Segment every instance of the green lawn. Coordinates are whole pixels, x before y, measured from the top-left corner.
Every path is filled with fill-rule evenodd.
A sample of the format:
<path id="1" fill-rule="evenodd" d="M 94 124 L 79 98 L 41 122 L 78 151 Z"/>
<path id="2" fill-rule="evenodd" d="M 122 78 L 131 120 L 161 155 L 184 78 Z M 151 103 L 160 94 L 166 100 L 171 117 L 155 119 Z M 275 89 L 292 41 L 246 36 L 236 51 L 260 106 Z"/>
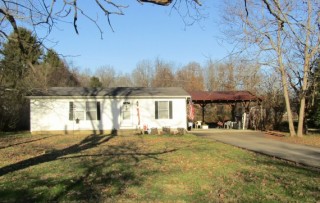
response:
<path id="1" fill-rule="evenodd" d="M 80 135 L 32 136 L 26 133 L 12 135 L 0 136 L 0 202 L 27 201 L 110 201 L 135 202 L 139 201 L 148 202 L 152 201 L 161 202 L 215 202 L 219 201 L 264 202 L 315 202 L 320 201 L 320 173 L 313 170 L 301 168 L 293 164 L 253 153 L 223 144 L 198 138 L 192 135 L 178 136 L 86 136 Z"/>

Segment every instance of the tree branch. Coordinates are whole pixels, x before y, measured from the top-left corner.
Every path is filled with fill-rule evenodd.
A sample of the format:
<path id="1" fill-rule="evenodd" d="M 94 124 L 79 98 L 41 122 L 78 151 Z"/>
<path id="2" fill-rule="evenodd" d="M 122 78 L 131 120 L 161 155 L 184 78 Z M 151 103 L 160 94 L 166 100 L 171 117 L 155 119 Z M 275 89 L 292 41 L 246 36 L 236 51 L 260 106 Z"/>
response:
<path id="1" fill-rule="evenodd" d="M 267 7 L 267 9 L 271 15 L 273 15 L 280 23 L 282 29 L 284 26 L 284 21 L 279 15 L 275 13 L 271 7 L 270 1 L 269 3 L 268 0 L 263 0 L 264 3 Z M 280 11 L 280 8 L 277 6 L 276 6 L 279 11 Z M 277 5 L 276 2 L 275 4 Z"/>
<path id="2" fill-rule="evenodd" d="M 138 2 L 149 3 L 155 4 L 157 5 L 166 6 L 170 5 L 173 1 L 174 0 L 137 0 Z M 198 5 L 200 6 L 202 5 L 200 1 L 198 0 L 191 0 L 194 2 Z"/>
<path id="3" fill-rule="evenodd" d="M 172 0 L 138 0 L 140 2 L 147 3 L 158 4 L 156 5 L 166 6 L 172 3 Z"/>
<path id="4" fill-rule="evenodd" d="M 4 40 L 12 28 L 16 34 L 17 32 L 17 25 L 25 25 L 30 24 L 35 32 L 37 32 L 37 27 L 44 26 L 47 30 L 47 35 L 49 35 L 57 22 L 70 23 L 77 34 L 81 31 L 78 25 L 80 17 L 83 17 L 90 20 L 98 29 L 102 39 L 102 28 L 99 24 L 98 20 L 91 16 L 87 10 L 87 8 L 82 8 L 82 1 L 74 0 L 60 0 L 58 4 L 56 0 L 19 0 L 21 1 L 13 0 L 0 0 L 1 4 L 0 7 L 1 9 L 0 14 L 4 14 L 0 16 L 0 27 L 2 28 L 0 32 L 0 38 Z M 114 30 L 110 19 L 111 15 L 124 15 L 123 9 L 128 7 L 116 2 L 116 0 L 95 0 L 94 4 L 98 6 L 98 10 L 106 16 L 107 23 L 113 32 Z M 188 10 L 190 6 L 197 11 L 197 14 L 193 16 L 187 10 L 187 14 L 183 15 L 179 13 L 182 18 L 188 15 L 188 17 L 192 17 L 193 21 L 199 20 L 197 6 L 201 6 L 200 0 L 136 0 L 136 1 L 166 6 L 174 2 L 185 2 Z M 6 27 L 10 27 L 10 29 L 5 29 Z"/>

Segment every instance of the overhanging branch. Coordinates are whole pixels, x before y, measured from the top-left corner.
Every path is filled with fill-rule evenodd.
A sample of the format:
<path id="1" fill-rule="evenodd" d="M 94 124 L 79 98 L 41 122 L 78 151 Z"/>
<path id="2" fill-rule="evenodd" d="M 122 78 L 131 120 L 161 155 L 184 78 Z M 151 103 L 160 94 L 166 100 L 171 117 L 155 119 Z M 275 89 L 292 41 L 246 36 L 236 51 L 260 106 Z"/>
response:
<path id="1" fill-rule="evenodd" d="M 147 3 L 158 4 L 156 5 L 166 6 L 170 5 L 173 1 L 174 0 L 137 0 L 140 2 Z M 200 1 L 198 0 L 191 0 L 194 2 L 198 5 L 200 6 L 202 5 Z"/>

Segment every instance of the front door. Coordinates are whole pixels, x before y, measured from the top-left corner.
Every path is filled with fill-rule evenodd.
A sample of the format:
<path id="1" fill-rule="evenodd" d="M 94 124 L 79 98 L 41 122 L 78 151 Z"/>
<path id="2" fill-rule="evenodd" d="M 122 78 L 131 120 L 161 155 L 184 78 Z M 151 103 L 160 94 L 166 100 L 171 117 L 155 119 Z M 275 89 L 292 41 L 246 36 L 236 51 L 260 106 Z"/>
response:
<path id="1" fill-rule="evenodd" d="M 130 101 L 126 101 L 124 102 L 123 102 L 120 110 L 121 114 L 120 112 L 120 129 L 121 127 L 128 128 L 129 128 L 133 126 L 132 113 L 132 103 Z"/>

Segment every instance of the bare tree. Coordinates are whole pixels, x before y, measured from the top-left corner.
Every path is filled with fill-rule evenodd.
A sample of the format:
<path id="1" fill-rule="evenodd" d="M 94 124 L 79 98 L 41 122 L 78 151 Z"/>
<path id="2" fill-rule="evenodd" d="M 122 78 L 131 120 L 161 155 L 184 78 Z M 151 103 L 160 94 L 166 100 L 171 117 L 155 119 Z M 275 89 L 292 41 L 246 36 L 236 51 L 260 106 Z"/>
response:
<path id="1" fill-rule="evenodd" d="M 146 60 L 143 60 L 137 64 L 137 67 L 133 70 L 132 74 L 132 78 L 135 86 L 140 87 L 151 87 L 151 85 L 153 74 L 153 67 L 151 62 Z"/>
<path id="2" fill-rule="evenodd" d="M 97 76 L 102 84 L 102 87 L 111 87 L 115 81 L 116 73 L 113 67 L 109 66 L 104 66 L 99 68 L 95 71 L 96 78 Z"/>
<path id="3" fill-rule="evenodd" d="M 76 33 L 79 33 L 78 24 L 78 20 L 81 18 L 86 18 L 94 24 L 100 32 L 102 38 L 103 30 L 98 21 L 96 14 L 90 15 L 88 11 L 87 5 L 83 5 L 81 1 L 75 0 L 2 0 L 0 3 L 0 28 L 1 26 L 0 34 L 1 38 L 7 38 L 9 32 L 13 31 L 18 34 L 18 24 L 24 24 L 34 28 L 36 30 L 37 27 L 45 27 L 49 33 L 53 30 L 57 23 L 62 22 L 71 22 Z M 110 28 L 113 30 L 111 22 L 110 16 L 115 15 L 124 15 L 124 9 L 128 8 L 128 6 L 121 3 L 117 0 L 94 0 L 91 6 L 95 6 L 97 11 L 104 15 Z M 202 4 L 197 0 L 136 0 L 140 3 L 149 3 L 163 6 L 167 6 L 173 3 L 173 8 L 178 9 L 178 5 L 184 1 L 188 9 L 193 9 L 197 10 L 197 6 Z"/>
<path id="4" fill-rule="evenodd" d="M 285 113 L 286 109 L 283 97 L 283 90 L 281 82 L 281 76 L 275 72 L 266 71 L 264 74 L 264 79 L 261 83 L 261 87 L 260 91 L 261 95 L 265 98 L 262 103 L 263 106 L 266 111 L 266 128 L 269 130 L 280 128 L 279 127 L 282 121 L 284 113 Z"/>
<path id="5" fill-rule="evenodd" d="M 253 93 L 257 93 L 259 88 L 259 84 L 262 80 L 261 69 L 260 65 L 255 62 L 250 62 L 240 59 L 229 59 L 225 62 L 217 62 L 215 63 L 211 60 L 208 61 L 205 69 L 206 71 L 205 77 L 206 83 L 206 88 L 211 91 L 222 91 L 243 90 L 247 90 Z"/>
<path id="6" fill-rule="evenodd" d="M 161 59 L 156 59 L 155 64 L 155 71 L 154 76 L 152 82 L 152 87 L 171 87 L 175 86 L 174 75 L 173 68 L 171 64 L 160 60 Z"/>
<path id="7" fill-rule="evenodd" d="M 93 76 L 92 71 L 88 68 L 84 69 L 84 70 L 80 72 L 80 71 L 78 72 L 77 76 L 78 80 L 79 78 L 80 86 L 85 87 L 89 87 L 90 82 L 90 78 Z"/>
<path id="8" fill-rule="evenodd" d="M 211 61 L 209 61 L 207 65 L 206 72 L 209 74 L 206 74 L 207 88 L 208 90 L 215 91 L 222 91 L 231 90 L 226 88 L 226 87 L 228 84 L 227 71 L 225 68 L 225 64 L 221 63 L 214 63 Z"/>
<path id="9" fill-rule="evenodd" d="M 133 86 L 133 82 L 132 82 L 130 74 L 124 74 L 120 73 L 115 77 L 114 84 L 113 82 L 112 87 L 129 87 Z"/>
<path id="10" fill-rule="evenodd" d="M 213 63 L 210 59 L 207 64 L 205 78 L 206 76 L 206 86 L 208 90 L 215 91 L 229 91 L 234 90 L 238 87 L 237 86 L 235 79 L 235 75 L 236 73 L 234 64 L 229 62 L 227 63 Z"/>
<path id="11" fill-rule="evenodd" d="M 308 87 L 308 81 L 310 64 L 319 51 L 320 36 L 319 9 L 319 0 L 306 0 L 302 1 L 298 0 L 239 0 L 237 1 L 229 1 L 224 12 L 224 22 L 229 26 L 225 29 L 227 36 L 242 45 L 239 53 L 246 53 L 250 52 L 250 55 L 255 58 L 259 58 L 263 65 L 274 67 L 277 72 L 281 75 L 281 78 L 288 117 L 290 134 L 292 136 L 296 135 L 293 122 L 289 91 L 288 76 L 291 71 L 295 73 L 295 80 L 301 80 L 301 89 L 299 97 L 300 103 L 298 131 L 298 136 L 303 136 L 303 129 L 305 106 L 305 93 Z M 298 63 L 291 59 L 299 57 Z M 292 70 L 289 71 L 290 66 Z"/>
<path id="12" fill-rule="evenodd" d="M 204 88 L 204 80 L 202 68 L 199 63 L 193 62 L 192 62 L 187 65 L 183 67 L 179 70 L 176 73 L 176 78 L 177 86 L 183 87 L 186 90 L 203 90 Z"/>
<path id="13" fill-rule="evenodd" d="M 260 84 L 264 81 L 263 78 L 264 76 L 261 71 L 261 67 L 256 61 L 250 62 L 243 60 L 239 60 L 237 63 L 236 61 L 234 67 L 235 65 L 234 71 L 235 71 L 234 75 L 236 83 L 237 88 L 235 89 L 242 90 L 246 90 L 251 92 L 255 94 L 261 94 L 260 89 Z"/>
<path id="14" fill-rule="evenodd" d="M 217 82 L 216 72 L 215 67 L 215 63 L 210 59 L 207 63 L 205 70 L 206 74 L 205 75 L 205 85 L 207 90 L 209 91 L 213 91 L 218 90 L 218 86 L 219 86 Z"/>

